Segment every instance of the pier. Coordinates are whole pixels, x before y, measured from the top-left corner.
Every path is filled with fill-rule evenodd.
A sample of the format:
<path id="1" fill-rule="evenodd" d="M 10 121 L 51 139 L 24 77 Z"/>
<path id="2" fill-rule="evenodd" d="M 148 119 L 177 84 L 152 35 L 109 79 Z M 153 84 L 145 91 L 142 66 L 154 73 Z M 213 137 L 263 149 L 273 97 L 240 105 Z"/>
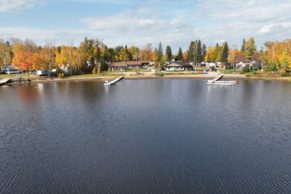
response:
<path id="1" fill-rule="evenodd" d="M 221 74 L 219 75 L 213 79 L 211 80 L 207 80 L 209 81 L 205 84 L 209 85 L 224 86 L 229 86 L 237 84 L 237 82 L 235 81 L 218 81 L 221 80 L 224 76 L 225 75 Z"/>
<path id="2" fill-rule="evenodd" d="M 0 82 L 0 86 L 10 83 L 14 80 L 10 79 L 1 79 Z"/>
<path id="3" fill-rule="evenodd" d="M 121 76 L 111 81 L 106 81 L 104 84 L 104 86 L 110 86 L 116 83 L 124 78 L 124 76 Z"/>

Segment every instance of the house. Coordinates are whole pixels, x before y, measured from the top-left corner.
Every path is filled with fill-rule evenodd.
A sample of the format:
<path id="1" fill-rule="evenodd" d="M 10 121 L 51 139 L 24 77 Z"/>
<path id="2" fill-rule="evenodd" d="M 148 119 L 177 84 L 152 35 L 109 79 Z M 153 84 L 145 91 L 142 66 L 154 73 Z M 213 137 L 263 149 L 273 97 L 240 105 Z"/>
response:
<path id="1" fill-rule="evenodd" d="M 123 71 L 127 69 L 127 64 L 124 62 L 112 62 L 114 63 L 110 63 L 108 67 L 109 70 L 114 71 Z"/>
<path id="2" fill-rule="evenodd" d="M 205 66 L 209 68 L 214 67 L 214 68 L 218 67 L 217 63 L 215 62 L 209 62 L 205 63 L 207 65 Z"/>
<path id="3" fill-rule="evenodd" d="M 21 72 L 17 70 L 14 66 L 10 65 L 5 65 L 2 70 L 7 74 L 17 74 Z"/>
<path id="4" fill-rule="evenodd" d="M 193 70 L 193 66 L 188 63 L 182 62 L 173 62 L 165 66 L 166 71 L 191 71 Z"/>
<path id="5" fill-rule="evenodd" d="M 262 68 L 262 64 L 260 60 L 258 55 L 254 55 L 251 60 L 247 59 L 245 56 L 241 55 L 240 55 L 236 57 L 236 61 L 235 66 L 236 69 L 241 69 L 247 67 L 251 68 L 252 69 L 260 69 Z"/>
<path id="6" fill-rule="evenodd" d="M 127 67 L 128 69 L 132 69 L 136 68 L 136 69 L 140 68 L 144 68 L 150 65 L 150 62 L 144 61 L 127 61 L 129 62 L 125 62 L 127 63 Z"/>
<path id="7" fill-rule="evenodd" d="M 135 69 L 144 68 L 150 66 L 150 62 L 142 61 L 126 61 L 122 62 L 113 62 L 109 64 L 109 70 L 114 71 L 123 71 L 129 69 Z"/>

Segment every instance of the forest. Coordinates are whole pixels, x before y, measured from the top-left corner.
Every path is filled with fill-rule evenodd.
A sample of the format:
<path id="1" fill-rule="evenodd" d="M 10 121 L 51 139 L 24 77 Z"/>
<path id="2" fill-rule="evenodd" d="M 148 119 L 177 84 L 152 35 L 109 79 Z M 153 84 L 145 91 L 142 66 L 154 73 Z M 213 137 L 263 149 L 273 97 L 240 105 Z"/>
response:
<path id="1" fill-rule="evenodd" d="M 174 53 L 170 45 L 167 45 L 164 50 L 161 42 L 156 48 L 152 44 L 148 44 L 141 48 L 134 46 L 129 47 L 125 46 L 119 46 L 111 48 L 101 41 L 97 39 L 90 39 L 86 38 L 81 42 L 79 46 L 69 46 L 67 45 L 55 46 L 49 43 L 43 46 L 38 45 L 30 40 L 26 40 L 12 39 L 8 41 L 0 40 L 0 68 L 11 64 L 21 71 L 44 70 L 48 70 L 53 68 L 60 69 L 69 68 L 72 74 L 80 74 L 104 71 L 107 71 L 108 66 L 111 62 L 128 61 L 150 61 L 160 66 L 172 61 L 185 61 L 198 66 L 203 62 L 220 62 L 224 64 L 235 64 L 241 60 L 248 61 L 257 60 L 264 64 L 264 71 L 269 72 L 277 72 L 282 74 L 291 72 L 291 40 L 286 40 L 278 42 L 268 42 L 260 49 L 257 48 L 254 38 L 251 37 L 242 41 L 241 48 L 230 48 L 227 42 L 222 43 L 218 43 L 213 47 L 208 47 L 199 40 L 191 41 L 187 50 L 183 51 L 181 47 Z"/>

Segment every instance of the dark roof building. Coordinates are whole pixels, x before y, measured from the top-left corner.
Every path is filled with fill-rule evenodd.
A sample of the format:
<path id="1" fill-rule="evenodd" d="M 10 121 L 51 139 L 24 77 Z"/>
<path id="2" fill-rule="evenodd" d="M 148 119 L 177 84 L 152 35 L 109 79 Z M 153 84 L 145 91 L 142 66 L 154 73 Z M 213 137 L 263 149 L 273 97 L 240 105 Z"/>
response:
<path id="1" fill-rule="evenodd" d="M 169 64 L 165 67 L 167 71 L 173 71 L 177 70 L 182 71 L 189 70 L 193 70 L 193 66 L 191 64 L 183 62 L 173 62 Z"/>

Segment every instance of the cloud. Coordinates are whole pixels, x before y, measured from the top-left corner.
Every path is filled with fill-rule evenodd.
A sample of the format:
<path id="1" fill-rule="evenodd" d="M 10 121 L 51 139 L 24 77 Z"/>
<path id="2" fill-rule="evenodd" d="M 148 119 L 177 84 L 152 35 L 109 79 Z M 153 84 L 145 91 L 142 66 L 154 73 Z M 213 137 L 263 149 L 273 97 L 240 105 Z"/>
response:
<path id="1" fill-rule="evenodd" d="M 11 38 L 27 39 L 32 40 L 39 44 L 43 45 L 49 42 L 54 44 L 57 45 L 63 45 L 61 44 L 70 45 L 77 45 L 82 41 L 84 37 L 88 36 L 92 36 L 91 32 L 90 32 L 83 30 L 66 30 L 68 31 L 60 30 L 51 30 L 40 28 L 36 28 L 14 27 L 0 27 L 0 37 L 6 40 L 8 40 Z"/>
<path id="2" fill-rule="evenodd" d="M 239 48 L 243 38 L 254 36 L 259 46 L 268 41 L 279 40 L 290 38 L 291 30 L 291 0 L 185 0 L 181 1 L 171 0 L 142 0 L 138 1 L 130 0 L 121 1 L 117 0 L 62 0 L 64 3 L 77 2 L 81 4 L 93 4 L 89 6 L 96 6 L 96 10 L 104 8 L 102 4 L 116 4 L 116 8 L 110 9 L 111 5 L 104 5 L 106 8 L 106 14 L 96 15 L 92 14 L 87 17 L 79 19 L 71 30 L 63 30 L 51 28 L 52 30 L 47 30 L 43 28 L 4 28 L 0 29 L 0 33 L 22 38 L 30 38 L 37 41 L 45 41 L 42 39 L 56 39 L 56 42 L 68 42 L 73 39 L 75 43 L 84 38 L 84 36 L 101 39 L 110 46 L 125 45 L 133 45 L 142 46 L 152 42 L 156 47 L 161 40 L 164 46 L 171 45 L 176 49 L 181 45 L 185 51 L 188 46 L 190 41 L 200 39 L 209 46 L 211 46 L 222 40 L 227 40 L 231 46 L 235 45 Z M 45 2 L 57 5 L 58 0 L 6 0 L 0 4 L 0 12 L 16 10 L 20 7 L 24 7 L 29 8 Z M 66 18 L 76 18 L 70 17 L 71 11 L 66 11 Z M 81 21 L 81 26 L 76 25 Z"/>
<path id="3" fill-rule="evenodd" d="M 1 0 L 0 3 L 0 12 L 15 11 L 20 9 L 29 8 L 30 8 L 36 5 L 41 5 L 45 3 L 45 1 L 43 0 Z"/>
<path id="4" fill-rule="evenodd" d="M 185 35 L 184 31 L 188 31 L 187 28 L 189 27 L 182 16 L 166 19 L 154 14 L 154 10 L 147 8 L 141 8 L 143 9 L 130 10 L 107 17 L 91 18 L 84 19 L 83 22 L 88 26 L 90 30 L 95 31 L 103 37 L 106 41 L 116 45 L 121 44 L 125 44 L 142 46 L 149 42 L 156 43 L 162 41 L 167 44 L 174 43 L 174 41 L 180 41 Z"/>
<path id="5" fill-rule="evenodd" d="M 272 0 L 263 0 L 259 1 L 249 0 L 245 1 L 241 0 L 224 0 L 184 1 L 180 3 L 175 1 L 156 0 L 149 3 L 150 8 L 144 13 L 140 10 L 132 9 L 109 16 L 105 17 L 87 18 L 83 20 L 90 30 L 96 31 L 100 35 L 110 42 L 118 44 L 130 44 L 143 45 L 149 42 L 156 44 L 160 41 L 166 44 L 171 44 L 176 47 L 182 45 L 185 49 L 191 40 L 201 39 L 209 45 L 213 45 L 220 40 L 228 40 L 231 45 L 240 46 L 242 39 L 251 36 L 255 37 L 259 45 L 263 45 L 264 42 L 274 39 L 283 39 L 288 38 L 288 33 L 291 34 L 290 18 L 291 2 L 287 0 L 274 1 Z M 278 29 L 286 31 L 280 34 Z"/>

